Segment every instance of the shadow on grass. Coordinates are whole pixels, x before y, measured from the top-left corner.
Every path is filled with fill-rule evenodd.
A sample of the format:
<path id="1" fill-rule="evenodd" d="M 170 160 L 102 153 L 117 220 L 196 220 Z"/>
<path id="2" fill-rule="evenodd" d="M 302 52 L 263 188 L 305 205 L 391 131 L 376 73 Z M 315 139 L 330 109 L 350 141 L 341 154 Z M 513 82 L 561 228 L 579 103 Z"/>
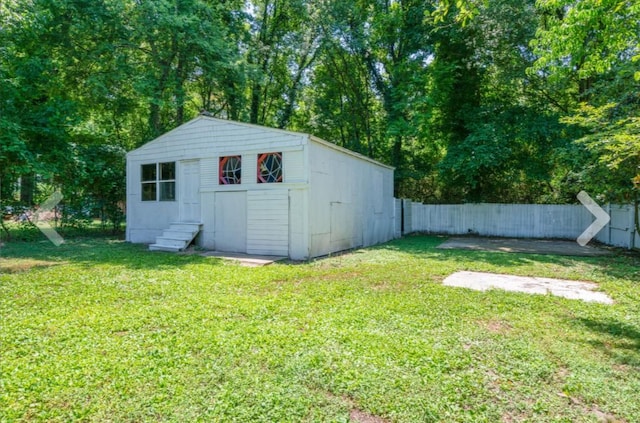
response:
<path id="1" fill-rule="evenodd" d="M 621 253 L 605 256 L 577 256 L 516 252 L 455 249 L 438 249 L 437 247 L 448 239 L 448 236 L 427 235 L 410 235 L 378 245 L 370 247 L 339 252 L 305 261 L 286 261 L 282 264 L 303 265 L 312 262 L 318 262 L 342 256 L 361 256 L 366 263 L 369 252 L 378 253 L 396 253 L 398 257 L 407 256 L 420 260 L 442 261 L 444 263 L 458 262 L 467 265 L 467 270 L 472 270 L 479 263 L 497 267 L 513 268 L 543 264 L 572 268 L 584 263 L 594 267 L 604 275 L 624 280 L 636 281 L 640 286 L 640 275 L 634 277 L 640 267 L 640 256 Z"/>
<path id="2" fill-rule="evenodd" d="M 452 260 L 477 261 L 499 266 L 518 266 L 537 263 L 546 264 L 551 264 L 569 267 L 582 263 L 586 263 L 597 267 L 602 274 L 618 279 L 629 280 L 636 283 L 640 286 L 640 255 L 626 250 L 614 250 L 614 254 L 605 256 L 578 256 L 508 252 L 455 249 L 437 249 L 437 246 L 449 239 L 445 236 L 423 235 L 410 235 L 373 248 L 396 251 L 411 255 L 417 258 L 448 261 Z"/>
<path id="3" fill-rule="evenodd" d="M 52 264 L 64 262 L 81 263 L 88 265 L 107 264 L 135 269 L 160 269 L 205 262 L 211 265 L 220 265 L 223 261 L 217 258 L 201 256 L 197 254 L 178 254 L 148 251 L 146 245 L 127 243 L 117 238 L 103 237 L 78 237 L 65 239 L 65 243 L 58 247 L 46 240 L 24 242 L 18 241 L 5 243 L 0 249 L 0 258 L 28 259 L 39 260 Z M 514 267 L 538 263 L 545 264 L 552 264 L 570 267 L 580 263 L 589 263 L 597 266 L 605 273 L 615 277 L 628 279 L 640 265 L 640 258 L 623 256 L 593 257 L 579 257 L 503 252 L 494 252 L 471 250 L 442 250 L 435 248 L 448 237 L 416 235 L 406 237 L 356 252 L 364 254 L 368 251 L 391 251 L 409 255 L 418 259 L 424 259 L 446 261 L 481 262 L 497 266 Z M 303 264 L 308 262 L 296 262 L 292 264 Z"/>
<path id="4" fill-rule="evenodd" d="M 64 263 L 73 263 L 87 266 L 100 265 L 107 265 L 123 267 L 131 269 L 146 269 L 163 270 L 193 264 L 206 262 L 211 265 L 222 265 L 222 259 L 203 257 L 197 254 L 179 254 L 149 251 L 146 245 L 128 243 L 118 239 L 101 237 L 102 238 L 79 238 L 65 239 L 64 243 L 57 247 L 47 240 L 26 242 L 5 242 L 0 249 L 0 258 L 8 263 L 4 273 L 9 273 L 8 269 L 13 266 L 9 263 L 12 259 L 17 262 L 28 260 L 49 266 Z"/>
<path id="5" fill-rule="evenodd" d="M 589 340 L 588 343 L 601 350 L 622 365 L 633 366 L 640 370 L 640 329 L 629 324 L 618 321 L 612 318 L 599 320 L 594 318 L 576 318 L 569 321 L 574 325 L 578 326 L 581 330 L 586 329 L 602 337 L 596 340 Z"/>
<path id="6" fill-rule="evenodd" d="M 449 261 L 458 259 L 466 261 L 479 261 L 498 266 L 520 266 L 533 263 L 540 263 L 570 266 L 578 262 L 584 262 L 596 264 L 604 264 L 612 257 L 585 257 L 563 256 L 548 254 L 539 254 L 472 250 L 458 249 L 436 249 L 441 244 L 449 238 L 442 236 L 412 235 L 372 248 L 377 249 L 395 251 L 411 255 L 419 259 L 425 259 Z"/>

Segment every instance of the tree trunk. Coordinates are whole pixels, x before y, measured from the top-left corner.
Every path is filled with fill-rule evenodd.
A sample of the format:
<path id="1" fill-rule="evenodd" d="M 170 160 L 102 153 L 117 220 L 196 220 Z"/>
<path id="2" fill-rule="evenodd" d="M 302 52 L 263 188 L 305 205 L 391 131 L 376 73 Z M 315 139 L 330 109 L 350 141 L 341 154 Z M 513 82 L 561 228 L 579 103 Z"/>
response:
<path id="1" fill-rule="evenodd" d="M 261 94 L 261 89 L 260 85 L 255 81 L 252 85 L 251 94 L 250 117 L 249 116 L 250 123 L 258 124 L 260 104 Z"/>
<path id="2" fill-rule="evenodd" d="M 151 102 L 150 107 L 149 122 L 149 126 L 152 132 L 151 134 L 151 138 L 155 138 L 162 134 L 162 127 L 160 117 L 160 106 L 158 103 L 159 99 L 153 99 Z"/>
<path id="3" fill-rule="evenodd" d="M 35 188 L 35 178 L 33 174 L 26 175 L 22 175 L 20 178 L 20 202 L 28 206 L 33 205 L 33 200 Z"/>

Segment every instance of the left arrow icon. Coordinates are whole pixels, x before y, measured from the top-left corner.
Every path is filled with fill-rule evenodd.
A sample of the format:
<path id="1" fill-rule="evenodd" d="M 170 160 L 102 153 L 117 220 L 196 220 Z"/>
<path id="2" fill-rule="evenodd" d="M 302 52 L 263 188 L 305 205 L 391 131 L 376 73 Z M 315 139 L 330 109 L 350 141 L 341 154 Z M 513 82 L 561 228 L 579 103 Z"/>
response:
<path id="1" fill-rule="evenodd" d="M 597 234 L 601 229 L 609 223 L 610 219 L 610 215 L 603 210 L 585 191 L 580 191 L 577 196 L 578 200 L 597 218 L 577 239 L 578 245 L 584 246 L 588 244 Z"/>
<path id="2" fill-rule="evenodd" d="M 62 200 L 63 196 L 59 191 L 56 191 L 43 202 L 39 207 L 38 211 L 36 211 L 35 216 L 34 223 L 40 230 L 54 245 L 59 246 L 64 242 L 64 239 L 60 236 L 56 230 L 52 228 L 48 222 L 39 221 L 39 214 L 43 212 L 48 212 L 54 209 L 61 200 Z"/>

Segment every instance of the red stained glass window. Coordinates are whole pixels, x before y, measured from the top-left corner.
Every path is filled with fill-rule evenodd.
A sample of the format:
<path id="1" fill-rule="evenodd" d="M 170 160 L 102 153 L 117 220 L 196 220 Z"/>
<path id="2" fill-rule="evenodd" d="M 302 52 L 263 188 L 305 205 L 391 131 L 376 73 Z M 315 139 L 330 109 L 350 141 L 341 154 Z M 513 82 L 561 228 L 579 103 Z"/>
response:
<path id="1" fill-rule="evenodd" d="M 282 152 L 275 152 L 273 153 L 264 153 L 258 155 L 257 168 L 257 183 L 279 183 L 283 181 L 282 160 Z"/>
<path id="2" fill-rule="evenodd" d="M 219 166 L 219 184 L 223 185 L 232 184 L 241 184 L 241 156 L 232 156 L 220 157 Z"/>

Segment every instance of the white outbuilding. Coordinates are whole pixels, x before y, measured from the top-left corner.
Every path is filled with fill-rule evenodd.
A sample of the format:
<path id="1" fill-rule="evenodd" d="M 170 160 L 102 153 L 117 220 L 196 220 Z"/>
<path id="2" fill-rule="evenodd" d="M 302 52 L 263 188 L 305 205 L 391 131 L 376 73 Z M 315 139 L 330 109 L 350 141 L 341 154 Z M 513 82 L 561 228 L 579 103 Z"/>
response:
<path id="1" fill-rule="evenodd" d="M 394 237 L 393 168 L 310 135 L 219 119 L 201 115 L 127 154 L 127 216 L 126 239 L 134 243 L 149 243 L 151 249 L 180 251 L 193 241 L 206 249 L 264 255 L 287 256 L 293 259 L 307 259 L 347 249 L 372 245 L 388 241 Z"/>

